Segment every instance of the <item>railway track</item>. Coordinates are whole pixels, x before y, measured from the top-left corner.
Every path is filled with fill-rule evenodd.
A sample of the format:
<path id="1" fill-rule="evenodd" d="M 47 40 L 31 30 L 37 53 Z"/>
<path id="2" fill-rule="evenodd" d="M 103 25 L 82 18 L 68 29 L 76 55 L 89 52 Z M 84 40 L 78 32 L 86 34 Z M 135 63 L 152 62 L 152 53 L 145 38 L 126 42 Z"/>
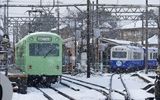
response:
<path id="1" fill-rule="evenodd" d="M 108 92 L 108 89 L 105 86 L 104 89 L 102 89 L 102 86 L 100 86 L 92 83 L 86 82 L 85 81 L 77 80 L 78 79 L 71 78 L 66 76 L 62 76 L 62 79 L 63 81 L 66 81 L 76 85 L 75 84 L 87 88 L 87 89 L 91 89 L 96 91 L 104 95 L 106 98 L 105 100 L 108 100 L 108 93 L 106 92 L 106 90 L 104 90 L 106 88 Z M 98 88 L 95 88 L 95 87 L 98 87 Z M 92 85 L 92 86 L 91 85 Z M 93 87 L 94 86 L 94 87 Z M 100 89 L 101 88 L 101 89 Z"/>
<path id="2" fill-rule="evenodd" d="M 62 92 L 57 89 L 53 87 L 48 87 L 51 89 L 55 91 L 65 97 L 69 99 L 70 100 L 76 100 L 76 99 L 63 92 Z"/>
<path id="3" fill-rule="evenodd" d="M 123 95 L 125 100 L 132 100 L 129 92 L 127 88 L 125 83 L 124 82 L 121 74 L 112 74 L 110 79 L 109 88 L 109 100 L 110 100 L 114 99 L 112 97 L 112 92 L 116 92 L 115 91 L 113 88 L 113 78 L 115 75 L 119 75 L 120 80 L 124 88 L 124 90 L 126 93 L 118 91 L 117 92 L 122 95 Z"/>
<path id="4" fill-rule="evenodd" d="M 147 92 L 154 94 L 154 86 L 155 76 L 151 76 L 154 78 L 152 78 L 149 76 L 139 75 L 141 74 L 136 73 L 131 76 L 136 76 L 137 77 L 141 80 L 142 80 L 148 84 L 141 89 L 145 90 Z"/>
<path id="5" fill-rule="evenodd" d="M 81 100 L 79 99 L 82 98 L 84 98 L 84 97 L 80 95 L 84 93 L 80 93 L 83 91 L 87 91 L 85 90 L 89 91 L 89 92 L 86 93 L 90 93 L 90 90 L 91 88 L 91 92 L 100 94 L 98 93 L 100 93 L 105 96 L 101 97 L 101 96 L 97 97 L 100 98 L 98 97 L 103 98 L 103 100 L 109 100 L 107 98 L 108 94 L 105 90 L 96 88 L 82 84 L 80 84 L 80 83 L 65 79 L 61 79 L 63 80 L 58 84 L 53 84 L 50 86 L 44 86 L 41 88 L 40 86 L 40 89 L 37 85 L 35 88 L 41 92 L 47 100 Z M 76 96 L 81 97 L 80 98 L 75 98 L 77 97 Z M 92 90 L 96 90 L 94 92 L 93 91 Z M 89 95 L 91 96 L 93 95 Z M 96 91 L 98 92 L 95 92 Z M 106 96 L 106 99 L 105 98 Z"/>
<path id="6" fill-rule="evenodd" d="M 36 87 L 36 89 L 37 89 L 41 92 L 42 92 L 45 97 L 49 100 L 54 100 L 54 99 L 42 90 L 40 88 Z"/>
<path id="7" fill-rule="evenodd" d="M 60 82 L 60 84 L 69 88 L 75 91 L 80 91 L 80 89 L 76 88 L 73 87 L 63 82 Z"/>
<path id="8" fill-rule="evenodd" d="M 104 94 L 104 99 L 107 100 L 113 100 L 115 99 L 115 95 L 119 94 L 119 97 L 121 94 L 122 99 L 125 100 L 134 100 L 131 97 L 126 85 L 121 74 L 114 74 L 112 74 L 110 79 L 109 88 L 107 88 L 107 87 L 92 83 L 88 82 L 73 78 L 66 76 L 62 76 L 62 82 L 61 80 L 60 84 L 63 88 L 66 87 L 67 87 L 66 89 L 73 91 L 71 94 L 61 90 L 63 89 L 58 88 L 51 86 L 53 87 L 48 87 L 46 91 L 45 91 L 42 89 L 40 89 L 36 88 L 41 91 L 45 97 L 49 100 L 55 100 L 54 96 L 55 92 L 60 95 L 67 100 L 77 100 L 77 98 L 73 97 L 74 92 L 74 90 L 76 94 L 77 94 L 81 93 L 79 91 L 84 88 L 85 90 L 85 88 L 93 90 L 98 92 L 102 94 L 103 96 Z M 116 76 L 117 78 L 117 75 L 118 75 L 118 80 L 120 81 L 120 86 L 122 82 L 122 88 L 124 89 L 116 89 L 113 84 L 115 84 L 114 80 L 113 82 L 113 77 Z M 54 92 L 52 94 L 48 92 L 48 89 L 54 90 Z M 151 99 L 144 99 L 147 100 L 153 100 Z M 47 92 L 50 94 L 49 96 L 47 93 Z M 45 89 L 47 88 L 43 88 Z"/>
<path id="9" fill-rule="evenodd" d="M 62 90 L 58 88 L 50 87 L 46 88 L 38 88 L 37 89 L 42 92 L 45 97 L 49 100 L 55 100 L 54 97 L 54 95 L 50 96 L 52 95 L 50 95 L 46 92 L 44 91 L 46 90 L 50 90 L 49 89 L 53 90 L 57 93 L 66 98 L 68 99 L 66 100 L 78 100 L 76 98 L 72 97 L 71 98 L 71 93 L 69 96 L 67 92 L 67 95 L 64 91 L 63 93 Z M 80 84 L 66 79 L 64 79 L 65 81 L 78 85 L 82 86 L 88 89 L 96 90 L 98 92 L 102 93 L 104 95 L 108 94 L 104 91 L 99 89 L 93 88 L 89 86 Z M 70 86 L 67 84 L 63 82 L 60 82 L 60 85 L 62 85 L 68 88 L 68 89 L 75 90 L 73 91 L 77 92 L 81 90 Z M 44 90 L 42 89 L 46 89 Z"/>
<path id="10" fill-rule="evenodd" d="M 142 88 L 144 90 L 149 93 L 154 94 L 155 90 L 155 85 L 154 87 L 155 84 L 154 83 L 156 76 L 145 76 L 138 73 L 134 73 L 136 74 L 132 74 L 131 76 L 135 76 L 139 78 L 141 80 L 142 80 L 146 83 L 148 84 Z M 154 97 L 149 97 L 144 100 L 154 100 Z M 150 71 L 154 71 L 155 73 L 155 70 L 148 70 Z"/>
<path id="11" fill-rule="evenodd" d="M 125 96 L 127 95 L 122 92 L 118 90 L 113 89 L 111 90 L 103 86 L 88 82 L 73 78 L 66 76 L 62 76 L 62 80 L 67 80 L 65 81 L 73 82 L 78 81 L 74 84 L 82 85 L 84 85 L 84 86 L 85 87 L 91 89 L 92 89 L 92 85 L 93 86 L 97 88 L 93 88 L 94 90 L 97 89 L 106 96 L 107 100 L 112 100 L 110 95 L 109 92 L 113 91 L 111 92 L 115 92 L 125 97 L 127 97 Z M 88 84 L 86 85 L 85 86 L 84 84 Z M 84 83 L 82 84 L 80 83 Z M 89 85 L 91 86 L 88 86 Z"/>
<path id="12" fill-rule="evenodd" d="M 53 87 L 47 87 L 49 88 L 45 88 L 43 89 L 48 89 L 49 91 L 49 89 L 53 90 L 57 93 L 66 98 L 69 100 L 76 100 L 76 99 L 65 93 L 60 91 L 60 90 L 57 89 Z M 41 92 L 42 92 L 45 97 L 49 100 L 54 100 L 53 97 L 52 97 L 49 95 L 44 91 L 42 91 L 44 90 L 37 87 L 35 88 L 37 89 Z"/>

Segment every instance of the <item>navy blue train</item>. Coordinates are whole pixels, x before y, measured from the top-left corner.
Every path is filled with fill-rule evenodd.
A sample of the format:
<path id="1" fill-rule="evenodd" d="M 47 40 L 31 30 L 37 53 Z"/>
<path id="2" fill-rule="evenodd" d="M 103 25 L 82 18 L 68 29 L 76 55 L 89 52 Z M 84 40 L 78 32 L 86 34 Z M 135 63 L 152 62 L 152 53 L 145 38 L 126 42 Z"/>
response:
<path id="1" fill-rule="evenodd" d="M 112 71 L 121 70 L 127 70 L 134 69 L 139 70 L 144 68 L 145 64 L 144 57 L 145 53 L 145 49 L 141 47 L 126 45 L 123 45 L 119 46 L 115 46 L 111 48 L 111 54 L 110 61 L 111 69 Z M 157 59 L 158 49 L 156 48 L 148 48 L 148 67 L 151 68 L 155 68 L 157 65 Z"/>

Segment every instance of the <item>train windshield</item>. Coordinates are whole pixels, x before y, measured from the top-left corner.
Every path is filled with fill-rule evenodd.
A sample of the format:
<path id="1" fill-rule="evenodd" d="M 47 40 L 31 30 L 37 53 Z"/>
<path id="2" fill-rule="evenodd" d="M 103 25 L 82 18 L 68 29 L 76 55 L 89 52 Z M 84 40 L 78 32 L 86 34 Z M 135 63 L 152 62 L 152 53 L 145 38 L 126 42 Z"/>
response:
<path id="1" fill-rule="evenodd" d="M 112 58 L 126 58 L 127 56 L 127 52 L 119 51 L 113 51 L 112 54 Z"/>
<path id="2" fill-rule="evenodd" d="M 59 56 L 59 44 L 47 43 L 33 43 L 29 44 L 29 55 L 32 56 L 45 56 L 43 57 L 50 56 Z"/>

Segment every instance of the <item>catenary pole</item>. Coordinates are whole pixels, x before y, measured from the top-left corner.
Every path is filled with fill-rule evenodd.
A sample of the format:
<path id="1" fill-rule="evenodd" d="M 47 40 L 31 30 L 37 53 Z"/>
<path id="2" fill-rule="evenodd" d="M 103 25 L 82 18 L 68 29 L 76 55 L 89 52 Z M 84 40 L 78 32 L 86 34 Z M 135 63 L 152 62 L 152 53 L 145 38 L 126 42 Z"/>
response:
<path id="1" fill-rule="evenodd" d="M 157 25 L 158 23 L 158 54 L 160 54 L 160 5 L 159 7 L 159 11 L 158 20 Z"/>
<path id="2" fill-rule="evenodd" d="M 145 44 L 145 74 L 148 74 L 148 0 L 146 0 L 146 16 L 145 14 L 146 20 L 146 24 L 145 27 L 146 25 L 145 29 L 146 33 Z"/>
<path id="3" fill-rule="evenodd" d="M 87 0 L 87 78 L 90 78 L 90 0 Z"/>

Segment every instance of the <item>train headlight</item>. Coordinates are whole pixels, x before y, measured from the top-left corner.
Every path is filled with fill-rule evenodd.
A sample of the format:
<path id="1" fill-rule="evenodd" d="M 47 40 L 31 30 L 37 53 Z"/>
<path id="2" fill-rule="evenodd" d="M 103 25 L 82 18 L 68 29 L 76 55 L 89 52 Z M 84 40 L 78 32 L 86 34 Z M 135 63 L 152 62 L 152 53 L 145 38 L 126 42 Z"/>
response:
<path id="1" fill-rule="evenodd" d="M 56 68 L 58 70 L 61 68 L 57 65 Z"/>
<path id="2" fill-rule="evenodd" d="M 118 66 L 122 66 L 122 61 L 117 61 L 116 64 Z"/>
<path id="3" fill-rule="evenodd" d="M 32 66 L 30 65 L 29 64 L 28 69 L 32 69 Z"/>

